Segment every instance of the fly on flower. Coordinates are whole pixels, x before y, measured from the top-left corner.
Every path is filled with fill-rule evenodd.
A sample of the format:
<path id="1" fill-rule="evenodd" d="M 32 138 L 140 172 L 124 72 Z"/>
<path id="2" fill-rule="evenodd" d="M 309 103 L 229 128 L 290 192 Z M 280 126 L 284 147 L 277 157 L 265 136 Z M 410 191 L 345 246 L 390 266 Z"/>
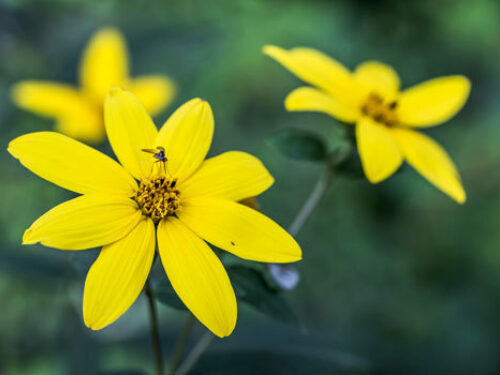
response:
<path id="1" fill-rule="evenodd" d="M 155 159 L 157 159 L 156 163 L 157 162 L 163 162 L 163 163 L 167 162 L 167 159 L 165 155 L 165 151 L 164 147 L 160 146 L 157 146 L 156 149 L 142 149 L 143 152 L 151 153 Z"/>
<path id="2" fill-rule="evenodd" d="M 270 188 L 274 179 L 258 159 L 244 152 L 231 151 L 205 160 L 213 137 L 214 121 L 209 103 L 196 98 L 180 106 L 158 131 L 139 99 L 129 91 L 115 88 L 108 94 L 105 104 L 105 119 L 106 131 L 113 150 L 121 165 L 109 157 L 81 143 L 59 133 L 41 132 L 23 135 L 10 142 L 7 150 L 32 172 L 62 187 L 83 195 L 54 207 L 34 222 L 23 236 L 23 244 L 41 243 L 46 246 L 64 250 L 80 250 L 102 246 L 99 256 L 88 272 L 84 288 L 83 315 L 85 324 L 96 331 L 112 323 L 130 307 L 143 289 L 151 268 L 157 241 L 159 255 L 169 280 L 180 298 L 196 317 L 215 334 L 221 337 L 229 335 L 235 327 L 237 314 L 236 299 L 228 276 L 221 262 L 206 242 L 245 259 L 269 263 L 284 263 L 298 261 L 301 257 L 301 248 L 286 231 L 266 216 L 237 202 L 257 195 Z M 156 161 L 162 161 L 166 168 L 154 168 Z"/>
<path id="3" fill-rule="evenodd" d="M 307 48 L 296 48 L 288 50 L 273 46 L 266 46 L 263 51 L 301 79 L 315 87 L 300 87 L 291 92 L 285 100 L 285 106 L 290 111 L 314 111 L 326 113 L 343 122 L 355 123 L 356 140 L 364 172 L 369 181 L 373 183 L 381 182 L 391 176 L 405 160 L 433 185 L 460 203 L 465 203 L 466 195 L 459 174 L 452 160 L 441 146 L 429 137 L 415 130 L 438 125 L 450 119 L 463 107 L 469 95 L 470 83 L 466 77 L 458 75 L 436 78 L 407 89 L 400 91 L 400 81 L 396 72 L 389 66 L 379 62 L 367 62 L 360 64 L 353 73 L 338 62 L 316 50 Z"/>
<path id="4" fill-rule="evenodd" d="M 162 75 L 149 75 L 136 78 L 130 77 L 126 43 L 123 36 L 118 30 L 111 28 L 104 28 L 95 33 L 84 50 L 80 65 L 80 88 L 61 83 L 33 80 L 19 82 L 12 88 L 12 97 L 15 103 L 20 107 L 46 117 L 56 119 L 56 130 L 73 138 L 91 142 L 98 142 L 103 140 L 105 135 L 103 117 L 103 103 L 106 95 L 112 86 L 121 86 L 133 91 L 141 100 L 151 115 L 155 115 L 165 108 L 171 101 L 175 92 L 175 86 L 170 78 Z"/>
<path id="5" fill-rule="evenodd" d="M 142 149 L 143 152 L 151 153 L 156 160 L 155 163 L 161 163 L 163 166 L 166 175 L 167 171 L 166 166 L 166 162 L 168 161 L 165 155 L 165 149 L 161 146 L 157 146 L 156 149 Z"/>

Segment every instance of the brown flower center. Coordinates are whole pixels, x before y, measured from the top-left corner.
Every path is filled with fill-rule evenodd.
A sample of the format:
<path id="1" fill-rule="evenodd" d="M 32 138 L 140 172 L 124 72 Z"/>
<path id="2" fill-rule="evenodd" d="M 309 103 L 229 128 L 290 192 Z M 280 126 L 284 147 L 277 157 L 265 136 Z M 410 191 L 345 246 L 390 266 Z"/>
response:
<path id="1" fill-rule="evenodd" d="M 140 186 L 134 196 L 134 198 L 145 215 L 151 217 L 156 222 L 167 216 L 174 215 L 178 210 L 180 206 L 180 192 L 176 188 L 177 179 L 162 176 L 149 179 L 145 179 L 141 181 Z"/>
<path id="2" fill-rule="evenodd" d="M 376 121 L 384 124 L 388 126 L 392 126 L 398 123 L 398 120 L 396 112 L 397 105 L 397 101 L 384 102 L 384 99 L 380 96 L 374 93 L 370 94 L 362 107 L 362 113 L 372 118 Z"/>

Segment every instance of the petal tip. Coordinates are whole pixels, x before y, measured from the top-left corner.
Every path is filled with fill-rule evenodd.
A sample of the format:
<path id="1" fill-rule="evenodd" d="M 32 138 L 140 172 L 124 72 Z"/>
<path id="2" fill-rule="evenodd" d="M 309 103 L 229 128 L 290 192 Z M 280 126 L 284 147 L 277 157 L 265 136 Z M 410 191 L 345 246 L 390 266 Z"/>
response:
<path id="1" fill-rule="evenodd" d="M 372 184 L 377 184 L 387 179 L 387 177 L 380 175 L 375 175 L 365 172 L 365 175 L 368 181 Z"/>
<path id="2" fill-rule="evenodd" d="M 296 262 L 302 260 L 302 256 L 303 254 L 301 249 L 299 245 L 297 243 L 297 247 L 293 253 L 294 254 L 291 254 L 289 262 L 290 263 Z"/>
<path id="3" fill-rule="evenodd" d="M 30 228 L 29 228 L 24 232 L 22 239 L 22 244 L 25 245 L 29 245 L 37 243 L 39 241 L 34 237 L 33 232 L 34 231 Z"/>
<path id="4" fill-rule="evenodd" d="M 108 323 L 103 323 L 102 319 L 99 319 L 99 318 L 95 312 L 90 312 L 93 310 L 86 310 L 90 306 L 85 306 L 85 294 L 84 296 L 84 301 L 83 318 L 85 326 L 93 331 L 98 331 L 104 328 L 110 324 Z"/>
<path id="5" fill-rule="evenodd" d="M 93 331 L 98 331 L 105 327 L 98 325 L 93 321 L 87 320 L 89 319 L 84 316 L 84 323 L 86 327 Z"/>
<path id="6" fill-rule="evenodd" d="M 466 193 L 464 190 L 462 190 L 456 194 L 452 197 L 457 203 L 462 205 L 466 203 L 467 198 Z"/>
<path id="7" fill-rule="evenodd" d="M 457 83 L 458 81 L 460 85 L 462 85 L 463 92 L 465 97 L 464 101 L 467 100 L 468 97 L 470 93 L 471 87 L 471 82 L 469 78 L 463 75 L 456 75 L 454 77 Z"/>
<path id="8" fill-rule="evenodd" d="M 117 41 L 121 43 L 123 43 L 123 42 L 125 38 L 123 34 L 118 28 L 111 26 L 106 26 L 104 27 L 99 29 L 95 31 L 91 39 L 91 43 L 93 41 L 109 42 Z"/>
<path id="9" fill-rule="evenodd" d="M 17 159 L 16 154 L 15 147 L 14 143 L 13 145 L 14 140 L 10 142 L 9 143 L 6 148 L 8 153 L 10 153 L 13 157 Z"/>
<path id="10" fill-rule="evenodd" d="M 228 325 L 224 327 L 220 327 L 217 331 L 213 330 L 212 332 L 218 337 L 220 338 L 224 338 L 230 336 L 233 332 L 236 326 L 236 316 Z"/>
<path id="11" fill-rule="evenodd" d="M 113 97 L 128 91 L 123 88 L 118 86 L 112 86 L 109 90 L 107 97 Z"/>
<path id="12" fill-rule="evenodd" d="M 207 100 L 203 98 L 197 97 L 194 98 L 190 100 L 194 108 L 201 109 L 205 108 L 210 106 Z"/>
<path id="13" fill-rule="evenodd" d="M 121 31 L 117 28 L 113 26 L 109 26 L 109 25 L 101 28 L 95 33 L 99 34 L 103 34 L 103 35 L 107 34 L 112 35 L 112 34 L 117 35 L 117 34 L 121 36 L 122 35 Z"/>
<path id="14" fill-rule="evenodd" d="M 262 48 L 262 53 L 264 54 L 272 57 L 272 55 L 281 50 L 281 48 L 273 45 L 264 45 Z"/>
<path id="15" fill-rule="evenodd" d="M 275 181 L 274 177 L 269 173 L 268 174 L 267 188 L 265 190 L 269 189 L 273 184 L 274 186 Z"/>
<path id="16" fill-rule="evenodd" d="M 12 86 L 9 91 L 10 91 L 10 96 L 12 100 L 16 105 L 21 106 L 22 106 L 24 101 L 23 99 L 25 95 L 24 94 L 26 84 L 24 82 L 20 82 L 13 85 Z"/>

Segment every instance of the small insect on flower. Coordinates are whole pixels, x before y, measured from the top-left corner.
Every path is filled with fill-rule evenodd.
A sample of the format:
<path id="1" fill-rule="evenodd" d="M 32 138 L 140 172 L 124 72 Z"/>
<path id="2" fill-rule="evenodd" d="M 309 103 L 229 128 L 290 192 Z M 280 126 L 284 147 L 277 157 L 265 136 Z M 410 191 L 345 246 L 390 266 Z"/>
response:
<path id="1" fill-rule="evenodd" d="M 168 160 L 165 155 L 165 151 L 164 147 L 160 146 L 157 146 L 156 149 L 142 149 L 141 151 L 154 154 L 153 156 L 155 159 L 159 159 L 155 162 L 167 162 Z"/>
<path id="2" fill-rule="evenodd" d="M 139 99 L 131 92 L 116 88 L 111 90 L 105 102 L 105 125 L 110 144 L 120 163 L 80 142 L 58 133 L 41 132 L 24 135 L 10 142 L 7 150 L 31 171 L 52 182 L 82 195 L 56 206 L 33 223 L 23 236 L 23 244 L 39 243 L 56 249 L 75 250 L 102 247 L 99 256 L 88 272 L 85 284 L 83 302 L 84 323 L 93 330 L 99 330 L 114 322 L 132 305 L 142 291 L 152 266 L 157 244 L 159 255 L 167 276 L 180 298 L 196 317 L 215 334 L 221 337 L 229 335 L 235 327 L 237 314 L 236 298 L 228 276 L 220 260 L 207 243 L 245 259 L 268 263 L 284 263 L 298 261 L 301 257 L 301 249 L 294 239 L 276 223 L 261 213 L 237 202 L 260 194 L 271 186 L 274 180 L 262 163 L 250 154 L 232 151 L 205 160 L 212 140 L 214 125 L 213 115 L 209 103 L 195 98 L 179 108 L 158 131 Z M 164 168 L 153 169 L 160 162 Z"/>
<path id="3" fill-rule="evenodd" d="M 167 173 L 166 167 L 166 163 L 168 160 L 165 154 L 165 148 L 161 146 L 157 146 L 156 149 L 142 149 L 141 151 L 153 154 L 153 157 L 158 160 L 156 160 L 155 163 L 159 163 L 158 162 L 162 163 L 165 173 Z"/>
<path id="4" fill-rule="evenodd" d="M 460 203 L 465 203 L 466 195 L 457 170 L 452 160 L 441 146 L 429 137 L 416 130 L 441 124 L 454 116 L 464 105 L 470 92 L 470 82 L 466 77 L 458 75 L 435 78 L 401 91 L 399 77 L 391 67 L 380 62 L 370 61 L 361 64 L 352 72 L 335 60 L 316 50 L 308 48 L 295 48 L 287 50 L 274 46 L 265 46 L 263 52 L 275 60 L 303 80 L 315 87 L 300 87 L 291 92 L 285 100 L 285 106 L 290 111 L 312 111 L 325 113 L 343 122 L 355 124 L 356 142 L 365 174 L 368 180 L 373 183 L 381 182 L 391 176 L 405 160 L 433 185 Z"/>

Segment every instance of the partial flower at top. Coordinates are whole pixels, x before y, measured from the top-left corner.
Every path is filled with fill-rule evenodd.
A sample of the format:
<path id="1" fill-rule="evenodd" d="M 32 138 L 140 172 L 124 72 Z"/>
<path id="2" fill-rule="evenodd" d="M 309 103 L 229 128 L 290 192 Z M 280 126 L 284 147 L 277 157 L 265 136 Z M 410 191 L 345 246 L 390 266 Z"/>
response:
<path id="1" fill-rule="evenodd" d="M 85 325 L 97 331 L 112 323 L 130 307 L 142 290 L 151 268 L 155 252 L 156 233 L 160 257 L 170 282 L 180 298 L 196 317 L 215 334 L 222 337 L 230 334 L 235 327 L 237 312 L 235 295 L 223 265 L 205 241 L 244 259 L 272 263 L 294 262 L 301 259 L 301 249 L 294 239 L 276 223 L 257 211 L 236 202 L 258 195 L 269 188 L 274 180 L 258 159 L 244 152 L 232 151 L 204 160 L 210 147 L 214 129 L 213 115 L 208 103 L 197 98 L 180 106 L 158 131 L 138 98 L 130 92 L 114 87 L 105 101 L 106 132 L 113 150 L 121 165 L 107 156 L 69 137 L 53 132 L 39 132 L 20 136 L 9 143 L 8 151 L 32 172 L 62 187 L 83 195 L 56 206 L 35 221 L 23 236 L 23 244 L 41 243 L 46 246 L 64 250 L 79 250 L 103 246 L 100 255 L 89 270 L 84 288 L 83 311 Z"/>
<path id="2" fill-rule="evenodd" d="M 133 78 L 129 77 L 129 66 L 126 43 L 123 36 L 117 29 L 106 28 L 100 30 L 92 37 L 84 51 L 80 66 L 80 88 L 65 84 L 53 82 L 29 80 L 17 83 L 12 90 L 12 97 L 16 105 L 45 117 L 56 119 L 56 130 L 71 137 L 88 142 L 98 142 L 104 139 L 103 103 L 106 95 L 112 86 L 118 86 L 126 88 L 134 92 L 141 100 L 150 114 L 155 115 L 165 108 L 171 101 L 175 93 L 175 87 L 171 79 L 162 75 L 150 75 Z"/>
<path id="3" fill-rule="evenodd" d="M 398 75 L 390 66 L 374 61 L 362 63 L 352 73 L 338 62 L 316 50 L 307 48 L 296 48 L 288 50 L 273 46 L 265 46 L 263 52 L 277 61 L 301 79 L 315 87 L 300 87 L 290 93 L 285 100 L 285 106 L 290 111 L 314 111 L 326 113 L 341 121 L 356 124 L 356 140 L 365 175 L 371 183 L 378 183 L 391 176 L 405 160 L 430 182 L 459 203 L 465 202 L 466 194 L 462 186 L 459 174 L 454 164 L 444 149 L 436 142 L 416 129 L 438 125 L 450 119 L 463 107 L 469 95 L 470 83 L 466 77 L 460 75 L 435 78 L 400 92 L 400 81 Z"/>

